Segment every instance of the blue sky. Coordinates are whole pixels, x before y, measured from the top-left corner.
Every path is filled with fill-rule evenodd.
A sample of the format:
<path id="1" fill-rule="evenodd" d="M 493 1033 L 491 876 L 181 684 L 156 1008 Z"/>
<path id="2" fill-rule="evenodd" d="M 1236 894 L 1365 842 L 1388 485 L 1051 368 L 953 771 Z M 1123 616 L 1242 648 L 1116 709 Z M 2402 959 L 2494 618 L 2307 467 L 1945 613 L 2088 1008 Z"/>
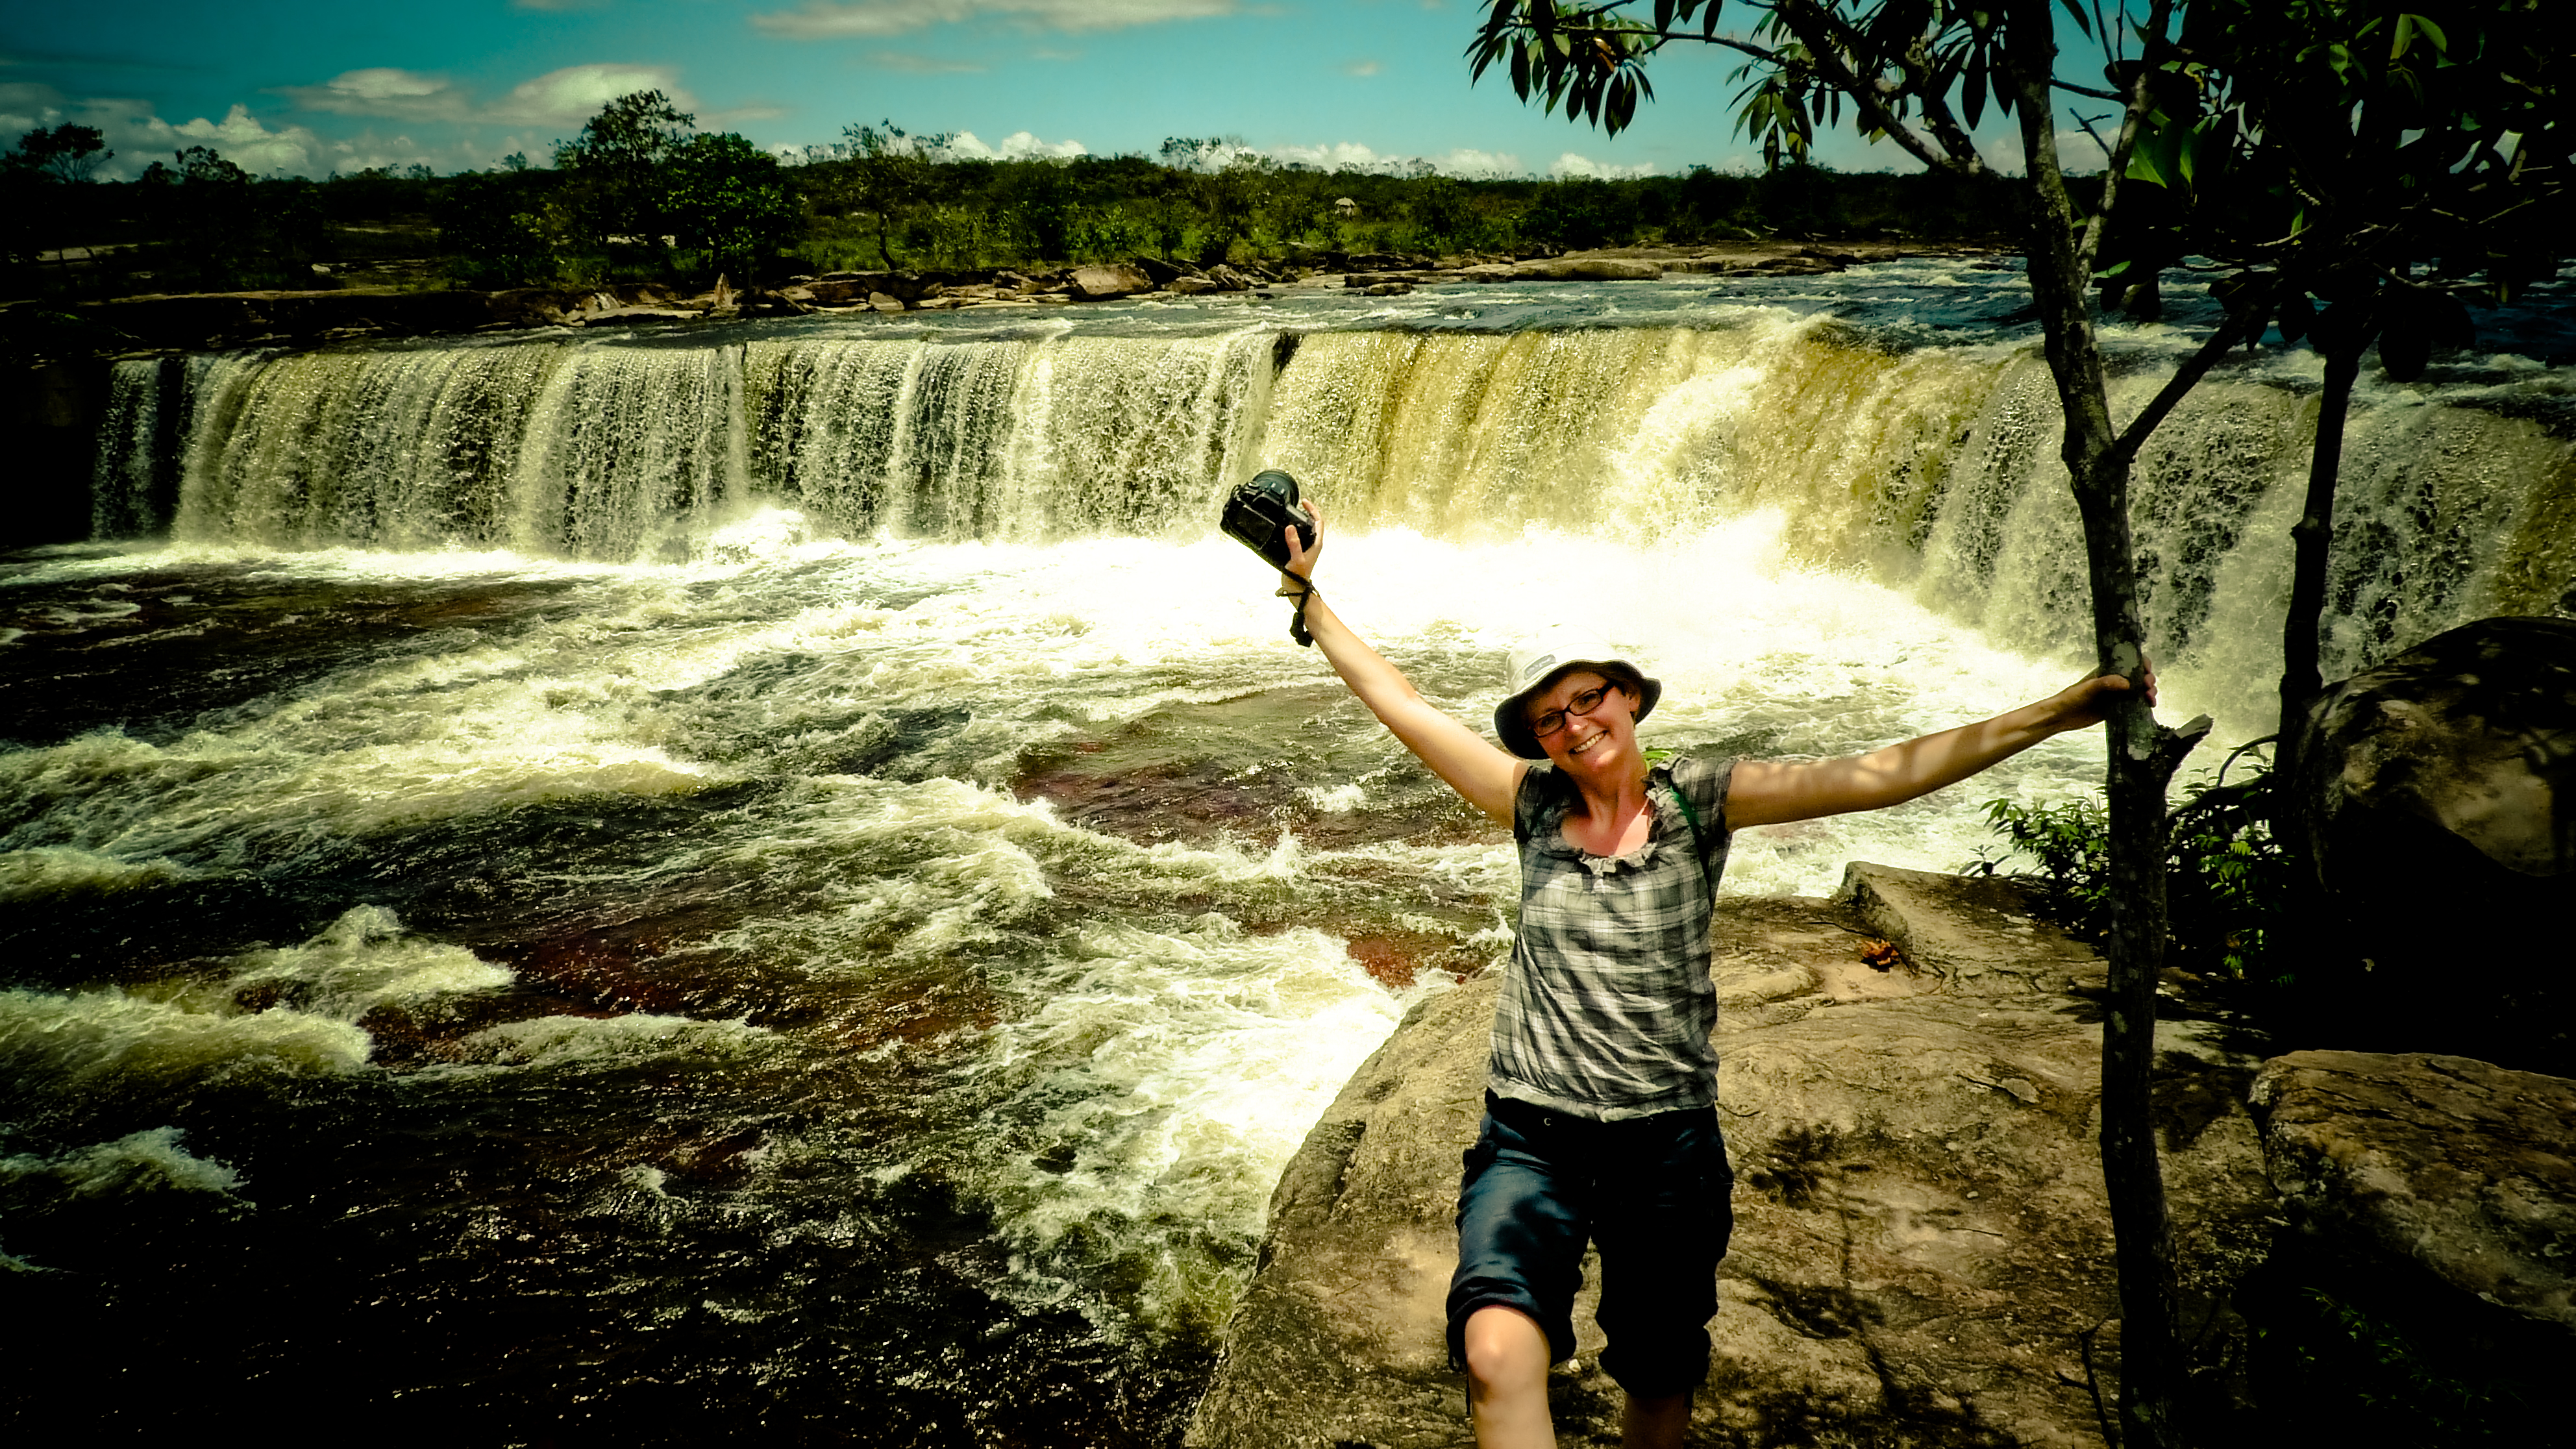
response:
<path id="1" fill-rule="evenodd" d="M 127 177 L 184 145 L 209 144 L 255 173 L 321 175 L 375 165 L 424 163 L 441 172 L 490 166 L 516 150 L 540 162 L 608 98 L 653 87 L 678 97 L 704 128 L 738 131 L 765 147 L 830 143 L 847 124 L 891 119 L 908 130 L 967 132 L 967 154 L 1154 152 L 1167 136 L 1231 136 L 1286 161 L 1365 164 L 1420 157 L 1463 174 L 1679 172 L 1694 164 L 1753 170 L 1759 159 L 1732 131 L 1728 58 L 1716 51 L 1668 52 L 1652 69 L 1658 96 L 1616 140 L 1519 103 L 1499 75 L 1471 88 L 1463 53 L 1479 13 L 1471 0 L 502 0 L 408 4 L 243 0 L 222 7 L 162 0 L 120 0 L 103 11 L 14 0 L 0 20 L 0 136 L 69 120 L 100 126 L 117 155 L 102 174 Z M 1912 169 L 1908 157 L 1844 136 L 1818 149 L 1821 160 L 1850 169 Z"/>

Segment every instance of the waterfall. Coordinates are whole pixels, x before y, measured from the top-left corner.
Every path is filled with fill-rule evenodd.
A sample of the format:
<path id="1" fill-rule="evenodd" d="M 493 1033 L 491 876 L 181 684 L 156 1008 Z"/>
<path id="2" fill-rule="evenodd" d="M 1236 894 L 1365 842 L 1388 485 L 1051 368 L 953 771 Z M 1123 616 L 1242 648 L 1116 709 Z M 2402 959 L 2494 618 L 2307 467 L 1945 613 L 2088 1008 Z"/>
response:
<path id="1" fill-rule="evenodd" d="M 1705 325 L 1506 332 L 1320 331 L 1296 339 L 1259 327 L 1202 337 L 1050 335 L 948 342 L 929 337 L 773 336 L 716 346 L 679 340 L 458 343 L 118 365 L 97 473 L 96 516 L 102 538 L 169 529 L 191 544 L 402 549 L 494 548 L 617 562 L 685 561 L 725 522 L 759 506 L 794 509 L 821 534 L 1028 542 L 1097 535 L 1185 536 L 1205 531 L 1225 486 L 1263 464 L 1290 468 L 1342 529 L 1404 528 L 1459 543 L 1509 539 L 1535 528 L 1631 542 L 1762 510 L 1779 516 L 1784 545 L 1803 561 L 1876 576 L 2025 653 L 2072 654 L 2089 632 L 2080 529 L 2065 483 L 2050 378 L 2029 347 L 1999 341 L 1896 348 L 1828 316 L 1752 307 Z M 2325 660 L 2340 673 L 2471 617 L 2556 609 L 2576 567 L 2576 449 L 2565 430 L 2500 389 L 2364 385 L 2347 431 Z M 2220 682 L 2210 700 L 2250 723 L 2270 687 L 2318 392 L 2304 353 L 2204 381 L 2137 459 L 2133 508 L 2151 650 L 2168 674 Z M 2114 411 L 2141 407 L 2167 374 L 2141 365 L 2115 378 Z"/>

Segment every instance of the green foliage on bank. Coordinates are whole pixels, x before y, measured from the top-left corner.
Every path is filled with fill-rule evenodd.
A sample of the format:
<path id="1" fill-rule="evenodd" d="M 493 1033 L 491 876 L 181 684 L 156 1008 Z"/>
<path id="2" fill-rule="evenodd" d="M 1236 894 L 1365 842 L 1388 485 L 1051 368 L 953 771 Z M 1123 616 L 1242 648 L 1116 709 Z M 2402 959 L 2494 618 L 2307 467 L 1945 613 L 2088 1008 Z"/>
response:
<path id="1" fill-rule="evenodd" d="M 2240 748 L 2216 771 L 2182 787 L 2182 803 L 2168 815 L 2166 860 L 2171 940 L 2177 965 L 2194 971 L 2265 984 L 2285 984 L 2289 965 L 2281 936 L 2289 913 L 2294 862 L 2275 837 L 2270 821 L 2279 801 L 2274 777 L 2253 752 L 2261 742 Z M 1990 826 L 2007 846 L 2004 858 L 1980 858 L 1971 869 L 1994 874 L 2019 856 L 2047 890 L 2053 912 L 2074 931 L 2099 938 L 2109 927 L 2113 888 L 2109 870 L 2107 806 L 2098 796 L 2030 807 L 1998 798 L 1985 806 Z M 2252 764 L 2237 772 L 2241 758 Z"/>
<path id="2" fill-rule="evenodd" d="M 835 270 L 1034 268 L 1144 256 L 1202 264 L 1375 253 L 1520 255 L 1620 245 L 1697 244 L 1756 238 L 1979 237 L 2015 226 L 2019 197 L 2007 178 L 1841 172 L 1806 164 L 1745 176 L 1707 170 L 1636 178 L 1462 179 L 1430 171 L 1334 171 L 1277 163 L 1224 141 L 1173 137 L 1154 155 L 966 160 L 940 135 L 912 135 L 890 122 L 849 126 L 842 142 L 780 158 L 735 134 L 705 132 L 657 91 L 613 101 L 548 156 L 455 175 L 378 168 L 317 180 L 253 177 L 211 149 L 194 146 L 129 182 L 97 182 L 97 137 L 30 132 L 0 166 L 7 295 L 88 298 L 142 293 L 356 285 L 441 286 L 587 285 L 648 280 L 704 286 L 723 273 L 738 283 Z"/>

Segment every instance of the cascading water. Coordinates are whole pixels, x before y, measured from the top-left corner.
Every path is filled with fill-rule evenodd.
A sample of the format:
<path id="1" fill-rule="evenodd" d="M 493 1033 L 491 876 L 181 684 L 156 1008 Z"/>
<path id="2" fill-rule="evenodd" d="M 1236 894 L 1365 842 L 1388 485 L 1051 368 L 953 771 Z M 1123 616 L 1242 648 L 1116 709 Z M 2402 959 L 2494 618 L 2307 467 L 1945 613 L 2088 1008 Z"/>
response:
<path id="1" fill-rule="evenodd" d="M 8 563 L 0 793 L 0 1239 L 47 1340 L 18 1366 L 11 1402 L 112 1426 L 269 1422 L 257 1384 L 291 1385 L 306 1412 L 394 1408 L 464 1437 L 1143 1445 L 1167 1440 L 1243 1282 L 1275 1175 L 1321 1107 L 1410 1002 L 1497 958 L 1508 936 L 1511 853 L 1294 646 L 1262 569 L 1208 529 L 1223 485 L 1265 461 L 1292 468 L 1329 512 L 1323 586 L 1438 705 L 1478 719 L 1519 623 L 1579 615 L 1651 658 L 1667 685 L 1650 744 L 1814 755 L 1858 749 L 2033 699 L 2075 675 L 2083 595 L 2045 376 L 2018 340 L 1957 319 L 2011 307 L 2012 279 L 1896 267 L 1713 300 L 1704 288 L 1544 289 L 1280 305 L 1281 317 L 1150 303 L 1024 329 L 810 322 L 580 343 L 524 338 L 120 364 L 97 482 L 102 539 L 168 530 L 169 542 L 57 551 Z M 2506 360 L 2429 388 L 2366 387 L 2347 447 L 2333 660 L 2346 665 L 2478 613 L 2549 609 L 2569 584 L 2576 473 L 2553 374 Z M 2227 738 L 2261 734 L 2315 382 L 2296 354 L 2208 382 L 2141 460 L 2137 517 L 2170 713 L 2210 708 Z M 1851 858 L 1953 868 L 1985 844 L 1978 803 L 2084 789 L 2099 744 L 2057 740 L 1966 789 L 1875 816 L 1746 832 L 1729 890 L 1821 893 Z M 2137 406 L 2171 341 L 2138 333 L 2115 402 Z M 178 1408 L 118 1391 L 140 1355 Z"/>

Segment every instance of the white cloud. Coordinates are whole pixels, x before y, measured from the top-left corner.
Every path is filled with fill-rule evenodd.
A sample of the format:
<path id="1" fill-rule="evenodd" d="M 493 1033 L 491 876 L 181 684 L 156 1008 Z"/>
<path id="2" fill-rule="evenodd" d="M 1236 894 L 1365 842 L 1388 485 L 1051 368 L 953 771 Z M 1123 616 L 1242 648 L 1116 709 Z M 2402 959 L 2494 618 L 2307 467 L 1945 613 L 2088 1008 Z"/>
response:
<path id="1" fill-rule="evenodd" d="M 986 143 L 969 131 L 958 132 L 944 149 L 947 158 L 958 160 L 1017 160 L 1035 158 L 1067 158 L 1090 154 L 1087 147 L 1079 141 L 1070 139 L 1058 142 L 1046 142 L 1025 129 L 1005 138 L 998 146 Z"/>
<path id="2" fill-rule="evenodd" d="M 1357 78 L 1366 78 L 1378 75 L 1383 69 L 1382 63 L 1374 59 L 1355 59 L 1342 64 L 1339 68 L 1344 74 Z"/>
<path id="3" fill-rule="evenodd" d="M 562 68 L 521 84 L 474 119 L 514 123 L 540 123 L 577 124 L 597 113 L 607 102 L 637 91 L 660 90 L 683 112 L 696 109 L 694 99 L 676 83 L 676 73 L 666 68 L 615 64 L 587 64 Z"/>
<path id="4" fill-rule="evenodd" d="M 275 91 L 309 110 L 418 122 L 433 121 L 577 127 L 612 99 L 637 91 L 660 90 L 683 112 L 696 109 L 692 96 L 678 85 L 675 71 L 662 67 L 598 63 L 564 67 L 522 83 L 497 100 L 486 103 L 442 77 L 390 67 L 349 70 L 319 85 L 280 87 Z M 733 119 L 753 119 L 775 111 L 733 112 Z"/>
<path id="5" fill-rule="evenodd" d="M 1247 147 L 1242 154 L 1264 154 L 1281 164 L 1301 164 L 1328 171 L 1342 170 L 1375 171 L 1401 169 L 1409 158 L 1381 155 L 1365 144 L 1352 141 L 1311 146 L 1280 146 L 1261 153 L 1252 153 Z M 1233 159 L 1231 155 L 1217 160 L 1216 164 L 1221 165 Z"/>
<path id="6" fill-rule="evenodd" d="M 189 146 L 208 146 L 252 175 L 290 174 L 319 175 L 328 173 L 328 147 L 311 129 L 295 124 L 272 130 L 240 104 L 234 104 L 220 122 L 201 117 L 174 124 L 152 114 L 149 102 L 111 98 L 83 99 L 69 108 L 70 119 L 98 127 L 115 156 L 101 170 L 101 176 L 124 179 L 140 174 L 152 161 L 166 159 Z"/>
<path id="7" fill-rule="evenodd" d="M 798 39 L 893 36 L 940 24 L 952 24 L 978 19 L 1009 19 L 1027 28 L 1066 31 L 1108 30 L 1233 14 L 1243 8 L 1238 0 L 838 0 L 808 0 L 800 9 L 754 14 L 751 23 L 763 32 Z"/>
<path id="8" fill-rule="evenodd" d="M 915 74 L 945 74 L 980 73 L 988 69 L 985 65 L 973 62 L 926 56 L 906 52 L 878 51 L 870 57 L 870 62 L 880 69 Z"/>
<path id="9" fill-rule="evenodd" d="M 1513 153 L 1492 153 L 1473 148 L 1461 148 L 1430 159 L 1435 170 L 1443 174 L 1466 179 L 1503 179 L 1524 175 L 1524 168 L 1519 157 Z"/>
<path id="10" fill-rule="evenodd" d="M 1651 163 L 1622 164 L 1596 162 L 1577 153 L 1569 152 L 1562 154 L 1550 168 L 1548 174 L 1559 179 L 1576 178 L 1621 179 L 1655 174 L 1661 169 Z"/>
<path id="11" fill-rule="evenodd" d="M 2078 128 L 2057 131 L 2055 138 L 2061 171 L 2082 174 L 2099 173 L 2107 164 L 2107 154 L 2091 136 Z M 2025 158 L 2018 128 L 1988 139 L 1979 146 L 1979 153 L 1989 167 L 2001 174 L 2019 176 L 2025 173 Z"/>
<path id="12" fill-rule="evenodd" d="M 1262 150 L 1245 147 L 1219 147 L 1202 150 L 1199 165 L 1222 166 L 1241 156 L 1260 155 L 1283 165 L 1306 165 L 1320 170 L 1410 174 L 1426 169 L 1445 175 L 1471 179 L 1497 179 L 1525 174 L 1518 155 L 1463 148 L 1431 157 L 1381 153 L 1362 143 L 1347 141 L 1317 145 L 1285 145 Z"/>
<path id="13" fill-rule="evenodd" d="M 338 114 L 375 116 L 412 120 L 464 120 L 471 109 L 470 97 L 443 78 L 391 67 L 377 67 L 347 71 L 317 86 L 276 87 L 276 93 L 285 96 L 304 109 Z"/>
<path id="14" fill-rule="evenodd" d="M 51 125 L 55 122 L 41 118 L 58 114 L 65 101 L 63 94 L 52 86 L 39 83 L 15 82 L 0 85 L 0 134 L 0 143 L 14 144 L 17 135 L 40 125 Z"/>

